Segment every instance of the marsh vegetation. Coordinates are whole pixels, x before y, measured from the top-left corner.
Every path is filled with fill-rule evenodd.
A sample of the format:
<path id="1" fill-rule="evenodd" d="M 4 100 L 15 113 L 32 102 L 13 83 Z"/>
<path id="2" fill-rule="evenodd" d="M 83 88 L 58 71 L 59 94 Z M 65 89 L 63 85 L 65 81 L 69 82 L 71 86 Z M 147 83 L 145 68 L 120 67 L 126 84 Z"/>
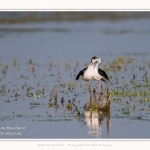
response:
<path id="1" fill-rule="evenodd" d="M 11 135 L 0 135 L 1 138 L 68 138 L 149 138 L 150 106 L 150 56 L 149 52 L 150 42 L 150 28 L 149 12 L 95 12 L 91 13 L 49 12 L 14 12 L 0 12 L 0 43 L 1 47 L 0 64 L 0 118 L 1 124 L 0 129 L 0 133 L 4 131 L 4 128 L 8 126 L 15 127 L 26 127 L 19 136 Z M 79 71 L 88 65 L 92 56 L 96 56 L 102 59 L 101 69 L 105 71 L 110 79 L 110 83 L 105 83 L 101 80 L 101 91 L 98 93 L 98 86 L 96 81 L 90 81 L 86 83 L 82 78 L 76 81 L 76 77 Z"/>
<path id="2" fill-rule="evenodd" d="M 150 96 L 149 92 L 150 88 L 150 81 L 148 76 L 150 65 L 149 59 L 139 60 L 136 55 L 132 56 L 119 56 L 105 61 L 101 66 L 108 74 L 110 79 L 110 83 L 102 83 L 100 93 L 98 92 L 97 81 L 89 81 L 87 84 L 81 77 L 79 81 L 74 80 L 81 65 L 79 60 L 74 63 L 63 61 L 59 63 L 46 58 L 49 62 L 49 64 L 37 63 L 33 60 L 30 59 L 22 64 L 15 58 L 9 63 L 5 62 L 0 62 L 1 76 L 1 88 L 0 92 L 1 102 L 1 121 L 15 120 L 17 118 L 23 118 L 32 121 L 70 121 L 72 117 L 75 117 L 78 121 L 85 122 L 89 128 L 89 132 L 95 137 L 99 137 L 102 129 L 102 121 L 105 120 L 107 129 L 107 136 L 109 136 L 109 128 L 111 128 L 111 114 L 114 114 L 113 117 L 123 117 L 132 119 L 149 121 L 150 107 Z M 85 61 L 85 66 L 89 63 Z"/>

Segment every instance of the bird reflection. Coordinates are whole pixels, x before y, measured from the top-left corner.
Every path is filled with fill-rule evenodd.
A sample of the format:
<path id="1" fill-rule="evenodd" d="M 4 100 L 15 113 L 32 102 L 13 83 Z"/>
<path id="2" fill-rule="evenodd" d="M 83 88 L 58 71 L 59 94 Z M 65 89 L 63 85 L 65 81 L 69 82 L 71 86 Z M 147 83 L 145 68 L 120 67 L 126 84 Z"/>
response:
<path id="1" fill-rule="evenodd" d="M 111 125 L 110 120 L 110 103 L 109 98 L 110 100 L 110 96 L 108 93 L 105 100 L 103 100 L 102 101 L 101 96 L 98 92 L 98 97 L 96 100 L 96 96 L 91 93 L 90 95 L 89 102 L 86 103 L 84 107 L 85 111 L 84 112 L 85 119 L 84 120 L 89 128 L 89 132 L 88 133 L 92 135 L 94 138 L 98 138 L 101 137 L 102 131 L 102 122 L 105 121 L 105 123 L 107 131 L 107 138 L 109 138 L 109 129 Z M 91 104 L 95 103 L 93 102 L 96 102 L 98 106 L 96 111 L 92 111 L 91 108 Z M 94 94 L 96 94 L 95 92 Z"/>
<path id="2" fill-rule="evenodd" d="M 73 115 L 78 121 L 82 121 L 86 123 L 89 128 L 89 129 L 88 133 L 92 135 L 95 138 L 100 138 L 102 134 L 102 129 L 107 129 L 107 138 L 109 138 L 109 130 L 111 125 L 110 120 L 110 97 L 111 95 L 108 89 L 106 89 L 106 97 L 101 96 L 101 94 L 99 91 L 98 93 L 93 89 L 94 90 L 90 90 L 89 100 L 87 101 L 86 102 L 84 106 L 82 104 L 82 108 L 80 107 L 81 105 L 79 100 L 74 97 L 71 99 L 67 100 L 66 101 L 64 97 L 61 98 L 61 107 L 64 111 L 64 114 L 68 113 L 68 115 Z M 54 100 L 53 101 L 53 105 L 50 107 L 49 108 L 53 107 L 54 109 L 54 114 L 56 115 L 58 111 L 59 106 L 57 102 L 57 97 L 58 99 L 57 92 L 55 92 Z M 105 126 L 104 127 L 104 123 L 102 127 L 102 123 L 105 122 Z M 84 118 L 83 116 L 84 114 Z"/>

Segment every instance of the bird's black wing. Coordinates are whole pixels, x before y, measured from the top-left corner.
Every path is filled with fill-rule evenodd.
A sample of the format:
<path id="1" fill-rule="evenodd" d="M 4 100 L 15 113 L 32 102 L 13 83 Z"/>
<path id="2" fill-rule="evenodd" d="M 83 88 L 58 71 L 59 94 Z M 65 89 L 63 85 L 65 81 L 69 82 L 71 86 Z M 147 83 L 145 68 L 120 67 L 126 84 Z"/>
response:
<path id="1" fill-rule="evenodd" d="M 78 80 L 81 74 L 82 77 L 84 73 L 84 71 L 88 68 L 85 68 L 79 72 L 76 78 L 76 80 Z"/>
<path id="2" fill-rule="evenodd" d="M 99 68 L 98 69 L 98 73 L 102 76 L 109 81 L 109 79 L 106 73 L 104 72 L 106 71 L 104 71 Z M 104 81 L 106 80 L 102 79 L 100 80 Z"/>

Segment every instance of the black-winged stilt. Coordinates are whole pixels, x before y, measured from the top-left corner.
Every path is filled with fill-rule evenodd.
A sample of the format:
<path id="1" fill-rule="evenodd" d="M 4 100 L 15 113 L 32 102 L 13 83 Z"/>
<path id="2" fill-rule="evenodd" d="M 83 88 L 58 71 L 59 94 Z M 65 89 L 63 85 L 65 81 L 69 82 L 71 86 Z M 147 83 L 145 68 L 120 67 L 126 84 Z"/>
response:
<path id="1" fill-rule="evenodd" d="M 109 82 L 109 79 L 106 73 L 102 69 L 98 68 L 102 61 L 102 60 L 94 56 L 94 57 L 91 58 L 91 62 L 89 66 L 86 68 L 85 68 L 79 72 L 76 78 L 77 81 L 81 75 L 82 77 L 83 75 L 83 79 L 86 81 L 90 81 L 89 80 L 93 79 L 98 81 L 99 90 L 100 92 L 100 80 L 104 81 L 105 83 L 108 79 Z"/>

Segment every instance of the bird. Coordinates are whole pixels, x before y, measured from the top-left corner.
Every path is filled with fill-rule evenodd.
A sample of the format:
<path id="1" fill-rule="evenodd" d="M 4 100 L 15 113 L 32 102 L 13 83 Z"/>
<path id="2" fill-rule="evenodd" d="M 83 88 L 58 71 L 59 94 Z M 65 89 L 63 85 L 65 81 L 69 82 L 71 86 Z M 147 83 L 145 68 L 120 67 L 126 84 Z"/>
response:
<path id="1" fill-rule="evenodd" d="M 100 93 L 100 80 L 101 80 L 105 82 L 109 81 L 109 79 L 105 71 L 99 68 L 99 66 L 102 62 L 102 61 L 101 59 L 96 57 L 97 56 L 93 56 L 91 59 L 91 61 L 88 67 L 85 68 L 80 71 L 76 77 L 76 81 L 77 80 L 81 77 L 79 76 L 83 76 L 83 79 L 86 81 L 92 80 L 93 79 L 98 81 L 98 85 L 99 91 Z"/>

